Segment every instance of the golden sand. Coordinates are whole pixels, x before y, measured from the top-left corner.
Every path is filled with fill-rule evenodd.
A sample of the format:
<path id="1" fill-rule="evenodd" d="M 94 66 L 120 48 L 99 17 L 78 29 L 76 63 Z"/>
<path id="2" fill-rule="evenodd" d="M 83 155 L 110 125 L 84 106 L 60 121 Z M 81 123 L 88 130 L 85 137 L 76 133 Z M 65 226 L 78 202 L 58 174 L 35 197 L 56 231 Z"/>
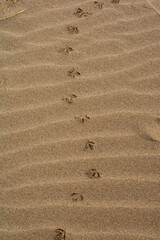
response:
<path id="1" fill-rule="evenodd" d="M 1 48 L 1 77 L 0 81 L 1 103 L 1 224 L 0 240 L 7 240 L 160 240 L 160 197 L 159 193 L 160 123 L 160 5 L 158 0 L 100 0 L 96 1 L 86 0 L 0 0 Z"/>

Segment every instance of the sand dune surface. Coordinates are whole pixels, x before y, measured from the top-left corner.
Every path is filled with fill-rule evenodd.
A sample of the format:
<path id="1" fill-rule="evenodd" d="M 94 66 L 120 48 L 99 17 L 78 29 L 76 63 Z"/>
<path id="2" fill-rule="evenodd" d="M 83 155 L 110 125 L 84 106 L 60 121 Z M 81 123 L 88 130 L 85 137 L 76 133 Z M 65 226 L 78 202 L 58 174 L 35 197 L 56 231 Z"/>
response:
<path id="1" fill-rule="evenodd" d="M 160 196 L 159 192 L 160 170 L 160 23 L 160 2 L 156 0 L 53 0 L 0 0 L 1 49 L 1 77 L 0 81 L 1 107 L 1 196 L 0 204 L 1 212 L 1 225 L 0 236 L 1 240 L 106 240 L 160 240 Z"/>

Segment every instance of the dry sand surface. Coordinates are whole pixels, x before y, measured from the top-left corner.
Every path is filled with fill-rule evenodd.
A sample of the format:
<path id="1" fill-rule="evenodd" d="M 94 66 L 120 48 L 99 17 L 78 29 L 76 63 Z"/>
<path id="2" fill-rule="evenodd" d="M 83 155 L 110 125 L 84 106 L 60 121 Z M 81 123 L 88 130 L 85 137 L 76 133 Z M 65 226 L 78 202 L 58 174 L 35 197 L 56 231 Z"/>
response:
<path id="1" fill-rule="evenodd" d="M 1 211 L 1 240 L 134 240 L 160 240 L 160 196 L 159 192 L 160 132 L 160 2 L 156 0 L 94 0 L 0 0 L 1 49 L 1 78 L 0 82 L 1 102 Z"/>

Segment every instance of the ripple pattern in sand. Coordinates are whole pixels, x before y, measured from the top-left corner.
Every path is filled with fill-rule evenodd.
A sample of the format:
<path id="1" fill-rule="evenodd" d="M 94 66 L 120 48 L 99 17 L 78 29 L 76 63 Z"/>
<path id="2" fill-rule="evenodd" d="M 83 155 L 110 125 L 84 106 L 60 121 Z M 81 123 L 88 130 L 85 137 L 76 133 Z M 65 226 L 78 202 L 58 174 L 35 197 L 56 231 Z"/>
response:
<path id="1" fill-rule="evenodd" d="M 160 235 L 159 228 L 160 201 L 159 188 L 160 126 L 160 92 L 159 87 L 160 67 L 160 35 L 159 6 L 157 0 L 102 0 L 94 1 L 88 0 L 22 1 L 11 1 L 0 2 L 2 18 L 7 18 L 1 22 L 2 36 L 2 62 L 0 88 L 2 98 L 1 117 L 2 128 L 1 135 L 1 164 L 2 168 L 1 175 L 2 191 L 0 205 L 2 218 L 0 235 L 2 240 L 70 240 L 74 239 L 129 240 L 158 240 Z M 21 14 L 15 14 L 24 9 Z"/>

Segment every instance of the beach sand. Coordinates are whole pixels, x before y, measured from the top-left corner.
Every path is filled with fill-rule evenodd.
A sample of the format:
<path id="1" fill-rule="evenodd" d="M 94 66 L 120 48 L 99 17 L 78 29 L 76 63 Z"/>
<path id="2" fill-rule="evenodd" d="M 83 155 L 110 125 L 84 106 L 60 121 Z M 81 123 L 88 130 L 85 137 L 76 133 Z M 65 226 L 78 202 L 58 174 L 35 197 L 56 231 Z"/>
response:
<path id="1" fill-rule="evenodd" d="M 1 102 L 1 224 L 0 240 L 7 240 L 160 240 L 160 196 L 159 192 L 160 126 L 160 6 L 159 0 L 100 0 L 96 1 L 86 0 L 0 0 L 1 47 L 1 78 L 0 82 Z"/>

